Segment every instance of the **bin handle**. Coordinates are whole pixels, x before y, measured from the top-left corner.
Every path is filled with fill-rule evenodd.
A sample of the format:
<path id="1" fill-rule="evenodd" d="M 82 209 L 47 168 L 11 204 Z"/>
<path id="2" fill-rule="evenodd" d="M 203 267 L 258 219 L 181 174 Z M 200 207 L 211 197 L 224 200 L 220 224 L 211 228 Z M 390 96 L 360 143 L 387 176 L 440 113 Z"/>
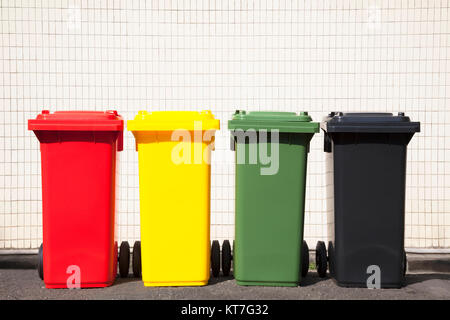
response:
<path id="1" fill-rule="evenodd" d="M 233 133 L 231 130 L 230 135 L 230 149 L 231 151 L 235 151 L 235 138 Z"/>
<path id="2" fill-rule="evenodd" d="M 324 152 L 331 153 L 332 151 L 332 145 L 331 136 L 330 138 L 329 134 L 325 133 L 324 138 Z"/>
<path id="3" fill-rule="evenodd" d="M 119 151 L 123 151 L 123 131 L 119 131 L 117 141 L 117 150 Z"/>

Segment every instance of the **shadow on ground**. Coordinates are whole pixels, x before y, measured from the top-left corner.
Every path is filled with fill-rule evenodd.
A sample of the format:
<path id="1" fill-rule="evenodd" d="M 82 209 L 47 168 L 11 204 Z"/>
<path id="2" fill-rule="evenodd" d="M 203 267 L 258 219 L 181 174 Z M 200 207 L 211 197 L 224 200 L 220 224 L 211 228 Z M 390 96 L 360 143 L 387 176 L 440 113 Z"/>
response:
<path id="1" fill-rule="evenodd" d="M 219 277 L 213 277 L 211 273 L 210 278 L 208 284 L 209 285 L 215 285 L 229 280 L 233 280 L 234 278 L 233 274 L 232 273 L 228 276 L 223 276 L 221 273 Z M 131 273 L 127 278 L 122 278 L 118 276 L 115 281 L 115 286 L 117 285 L 124 284 L 132 282 L 141 282 L 143 278 L 138 278 L 134 277 Z"/>
<path id="2" fill-rule="evenodd" d="M 114 282 L 114 286 L 118 286 L 122 284 L 126 284 L 134 282 L 138 282 L 140 283 L 142 281 L 141 278 L 136 278 L 131 275 L 127 278 L 122 278 L 119 276 L 118 275 Z"/>
<path id="3" fill-rule="evenodd" d="M 316 273 L 315 275 L 314 272 L 308 272 L 307 276 L 302 278 L 300 284 L 301 287 L 305 287 L 312 286 L 323 281 L 326 281 L 328 278 L 329 280 L 329 275 L 327 273 L 327 276 L 323 278 L 318 277 Z"/>
<path id="4" fill-rule="evenodd" d="M 0 269 L 36 269 L 37 267 L 37 255 L 0 255 Z"/>
<path id="5" fill-rule="evenodd" d="M 36 269 L 37 265 L 37 255 L 0 255 L 0 269 Z M 450 281 L 450 273 L 438 273 L 408 273 L 406 277 L 406 285 L 418 283 L 429 280 L 439 280 Z M 303 278 L 300 285 L 303 287 L 313 286 L 320 282 L 325 281 L 330 278 L 329 274 L 324 278 L 320 278 L 314 275 L 314 271 L 310 271 L 307 276 Z M 211 275 L 208 285 L 214 285 L 226 281 L 235 279 L 232 273 L 226 277 L 221 274 L 218 278 Z M 127 278 L 122 278 L 118 277 L 116 281 L 117 284 L 138 281 L 142 280 L 139 278 L 135 278 L 131 275 Z"/>
<path id="6" fill-rule="evenodd" d="M 450 281 L 450 274 L 446 273 L 422 273 L 418 274 L 407 274 L 405 284 L 408 285 L 419 283 L 430 280 L 439 280 Z"/>
<path id="7" fill-rule="evenodd" d="M 231 271 L 229 276 L 224 276 L 221 274 L 220 273 L 219 277 L 213 277 L 211 273 L 210 278 L 208 284 L 209 285 L 213 285 L 218 284 L 222 282 L 234 279 L 232 272 Z"/>

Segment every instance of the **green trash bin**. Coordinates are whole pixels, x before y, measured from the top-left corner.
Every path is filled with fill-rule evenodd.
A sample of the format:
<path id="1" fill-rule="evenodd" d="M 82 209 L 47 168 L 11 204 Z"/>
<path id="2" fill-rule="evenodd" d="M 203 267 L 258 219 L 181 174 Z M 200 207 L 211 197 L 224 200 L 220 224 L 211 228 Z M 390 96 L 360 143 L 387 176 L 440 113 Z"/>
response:
<path id="1" fill-rule="evenodd" d="M 236 163 L 235 228 L 235 240 L 233 258 L 235 279 L 239 285 L 288 286 L 298 286 L 302 275 L 307 273 L 309 262 L 308 248 L 303 247 L 303 227 L 307 158 L 310 140 L 319 130 L 319 123 L 313 122 L 307 112 L 296 113 L 292 112 L 254 112 L 236 111 L 228 125 L 231 132 L 231 147 L 235 152 Z"/>

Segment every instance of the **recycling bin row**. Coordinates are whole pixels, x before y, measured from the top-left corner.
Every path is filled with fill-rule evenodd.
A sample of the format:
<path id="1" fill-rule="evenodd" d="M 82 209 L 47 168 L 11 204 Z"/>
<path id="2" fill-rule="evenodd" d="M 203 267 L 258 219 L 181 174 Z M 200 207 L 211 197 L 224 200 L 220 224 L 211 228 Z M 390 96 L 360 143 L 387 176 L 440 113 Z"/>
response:
<path id="1" fill-rule="evenodd" d="M 309 270 L 309 248 L 303 239 L 307 160 L 310 141 L 321 127 L 324 134 L 330 205 L 328 220 L 329 249 L 322 240 L 316 245 L 316 267 L 320 277 L 324 277 L 329 266 L 331 276 L 342 286 L 367 286 L 368 269 L 378 268 L 381 273 L 381 287 L 399 287 L 403 284 L 406 262 L 404 247 L 404 213 L 407 145 L 414 133 L 420 131 L 420 123 L 412 121 L 402 113 L 330 113 L 321 124 L 312 121 L 307 112 L 247 112 L 238 109 L 227 124 L 231 134 L 231 148 L 235 153 L 235 241 L 210 242 L 210 226 L 211 154 L 214 149 L 214 133 L 221 127 L 210 111 L 140 111 L 133 120 L 128 120 L 126 128 L 134 134 L 138 154 L 141 240 L 134 243 L 132 258 L 133 275 L 141 278 L 145 286 L 199 286 L 208 284 L 210 275 L 230 274 L 231 268 L 238 285 L 297 286 Z M 38 271 L 47 288 L 102 287 L 112 285 L 118 272 L 123 277 L 128 276 L 130 263 L 130 247 L 127 241 L 118 245 L 116 206 L 118 184 L 119 152 L 123 150 L 124 121 L 116 111 L 62 111 L 51 113 L 46 110 L 28 122 L 28 129 L 33 130 L 40 143 L 42 168 L 43 242 L 39 251 Z"/>

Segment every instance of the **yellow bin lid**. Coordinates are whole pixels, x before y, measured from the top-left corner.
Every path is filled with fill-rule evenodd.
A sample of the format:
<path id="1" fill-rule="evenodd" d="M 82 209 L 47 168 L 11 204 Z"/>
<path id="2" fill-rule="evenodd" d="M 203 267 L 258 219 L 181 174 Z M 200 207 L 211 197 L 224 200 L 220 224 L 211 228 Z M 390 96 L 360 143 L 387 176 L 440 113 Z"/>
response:
<path id="1" fill-rule="evenodd" d="M 139 111 L 134 120 L 127 120 L 127 129 L 130 131 L 171 131 L 181 129 L 192 131 L 203 130 L 201 131 L 210 130 L 220 130 L 220 121 L 214 118 L 213 114 L 208 109 L 200 112 L 196 111 L 155 111 L 151 112 L 143 111 Z"/>

